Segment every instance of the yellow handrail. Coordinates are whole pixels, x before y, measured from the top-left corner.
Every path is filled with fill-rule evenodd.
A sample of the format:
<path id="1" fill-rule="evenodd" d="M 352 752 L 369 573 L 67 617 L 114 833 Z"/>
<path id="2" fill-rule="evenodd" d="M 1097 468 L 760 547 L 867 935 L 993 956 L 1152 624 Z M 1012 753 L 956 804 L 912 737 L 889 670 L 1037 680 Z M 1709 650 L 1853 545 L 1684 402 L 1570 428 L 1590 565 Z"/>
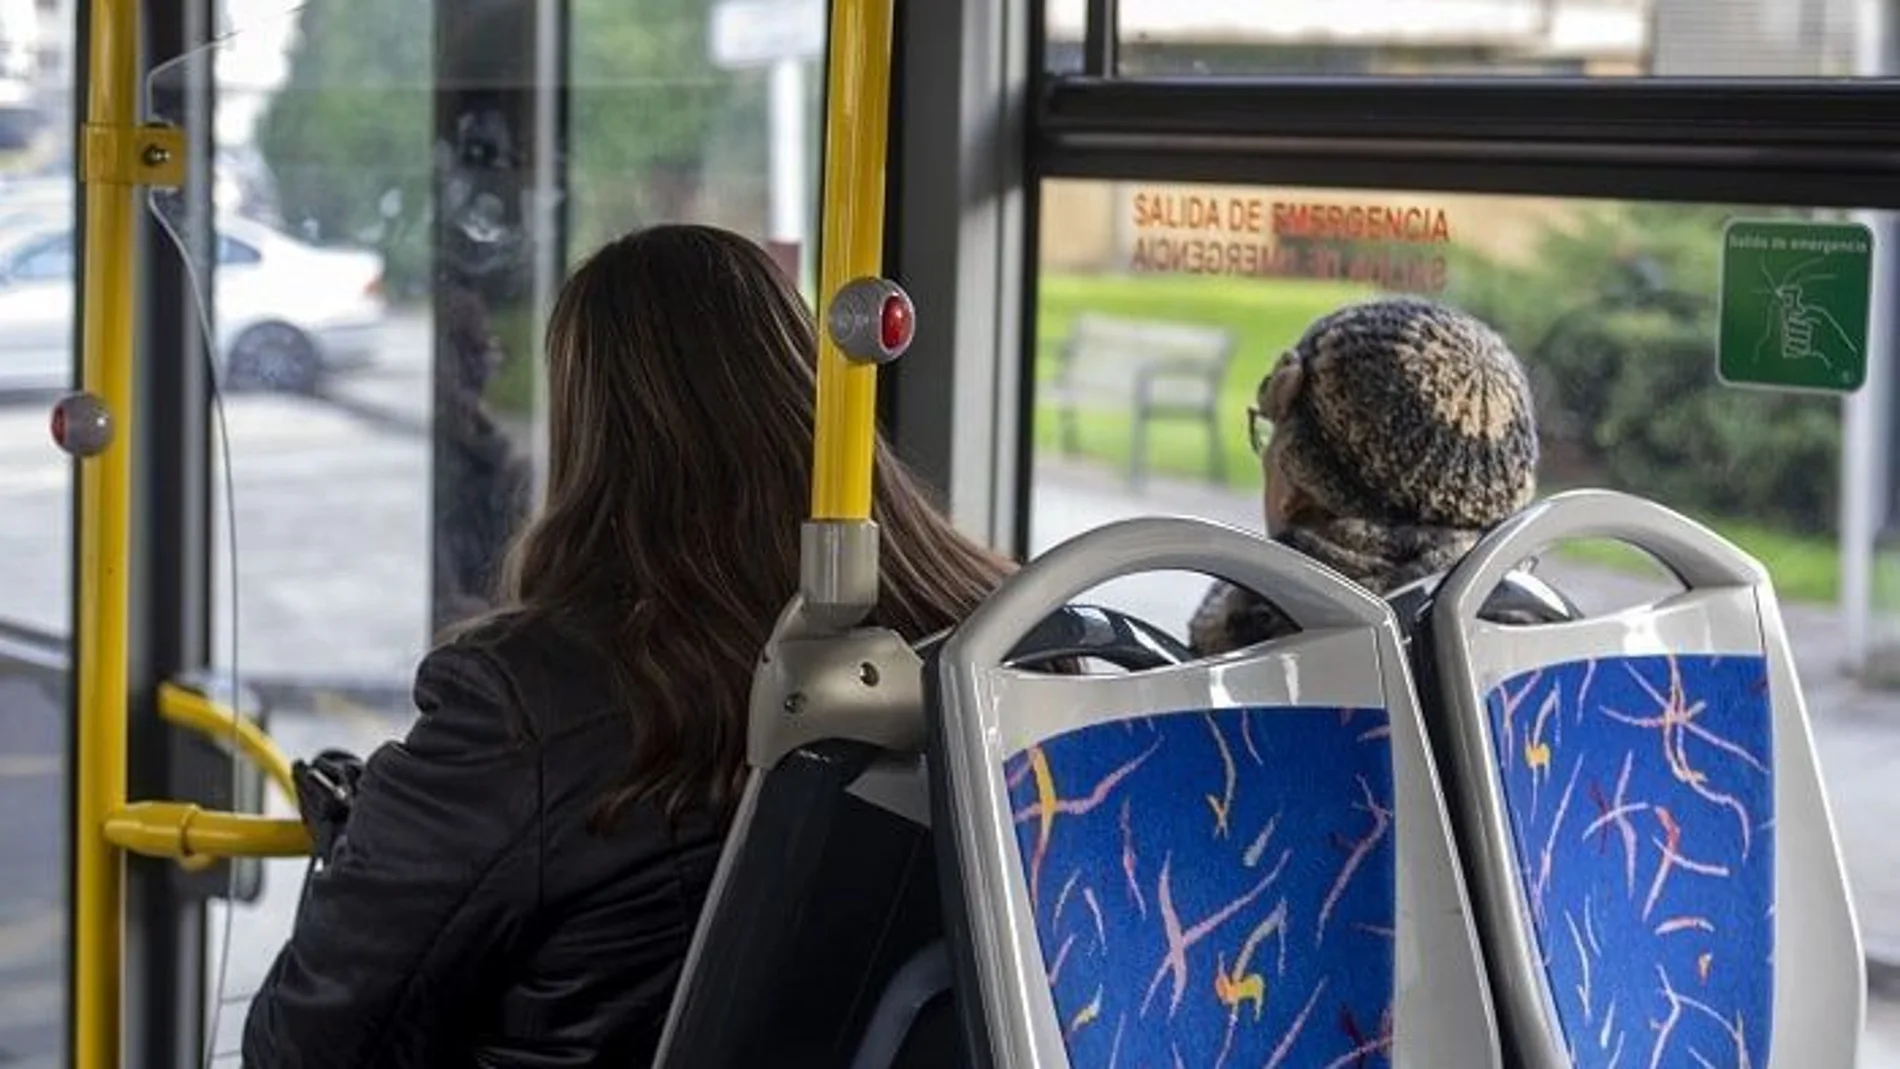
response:
<path id="1" fill-rule="evenodd" d="M 831 8 L 820 278 L 820 324 L 840 289 L 853 280 L 882 274 L 893 11 L 893 0 L 833 0 Z M 871 517 L 877 366 L 850 361 L 823 327 L 819 330 L 812 516 L 816 520 L 863 521 Z"/>
<path id="2" fill-rule="evenodd" d="M 104 823 L 104 837 L 117 846 L 138 854 L 193 863 L 214 858 L 307 856 L 313 848 L 305 826 L 298 821 L 203 809 L 189 802 L 149 801 L 129 804 L 114 812 Z"/>
<path id="3" fill-rule="evenodd" d="M 126 786 L 127 655 L 129 523 L 132 447 L 136 432 L 133 381 L 133 250 L 137 172 L 135 140 L 139 73 L 139 0 L 91 0 L 87 115 L 81 156 L 85 198 L 82 294 L 82 388 L 103 403 L 114 424 L 113 439 L 102 452 L 78 464 L 79 487 L 76 654 L 77 696 L 74 872 L 72 1054 L 76 1069 L 111 1069 L 119 1064 L 123 873 L 120 855 L 105 835 L 106 819 L 124 805 Z"/>
<path id="4" fill-rule="evenodd" d="M 307 856 L 312 850 L 311 838 L 301 821 L 206 809 L 192 803 L 169 801 L 143 801 L 119 805 L 107 815 L 103 828 L 104 839 L 117 847 L 137 854 L 173 860 L 190 869 L 204 868 L 218 858 Z M 231 741 L 245 758 L 258 765 L 294 804 L 298 799 L 290 760 L 258 725 L 240 712 L 178 683 L 167 682 L 158 688 L 158 714 L 169 723 L 214 739 Z"/>
<path id="5" fill-rule="evenodd" d="M 106 839 L 116 846 L 138 854 L 175 860 L 189 868 L 202 867 L 217 858 L 306 856 L 311 852 L 312 842 L 302 821 L 204 809 L 194 804 L 168 801 L 147 801 L 122 805 L 111 812 L 103 827 Z M 180 684 L 167 682 L 158 689 L 158 711 L 167 722 L 212 738 L 232 741 L 243 756 L 260 767 L 294 804 L 298 800 L 290 759 L 256 723 L 242 713 Z"/>
<path id="6" fill-rule="evenodd" d="M 162 719 L 177 726 L 195 731 L 211 739 L 233 742 L 241 754 L 262 769 L 293 803 L 297 800 L 291 761 L 268 735 L 249 717 L 202 694 L 175 683 L 168 682 L 159 686 L 158 709 Z"/>

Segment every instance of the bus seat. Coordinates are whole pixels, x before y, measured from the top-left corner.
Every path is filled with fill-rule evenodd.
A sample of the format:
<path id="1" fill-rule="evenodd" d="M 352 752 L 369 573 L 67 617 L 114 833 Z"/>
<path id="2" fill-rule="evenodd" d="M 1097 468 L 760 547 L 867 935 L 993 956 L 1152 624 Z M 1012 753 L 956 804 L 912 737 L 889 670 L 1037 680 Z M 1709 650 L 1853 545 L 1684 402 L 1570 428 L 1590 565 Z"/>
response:
<path id="1" fill-rule="evenodd" d="M 1577 619 L 1583 615 L 1582 610 L 1564 594 L 1527 567 L 1519 567 L 1508 573 L 1484 603 L 1478 618 L 1495 623 L 1546 623 Z M 1415 581 L 1386 594 L 1385 599 L 1392 608 L 1407 646 L 1421 627 L 1434 595 L 1448 573 L 1441 572 Z"/>
<path id="2" fill-rule="evenodd" d="M 916 997 L 920 974 L 906 965 L 924 959 L 943 933 L 920 755 L 886 753 L 867 743 L 828 739 L 795 750 L 770 769 L 753 771 L 730 830 L 672 1006 L 656 1065 L 677 1069 L 747 1066 L 839 1067 L 888 1055 L 908 1069 L 941 1063 L 941 1045 L 888 1041 L 889 1000 Z M 1012 651 L 1011 662 L 1029 668 L 1072 657 L 1090 657 L 1136 669 L 1187 659 L 1185 649 L 1148 625 L 1108 609 L 1061 605 Z M 944 997 L 921 1008 L 912 1031 L 943 1014 Z"/>
<path id="3" fill-rule="evenodd" d="M 1011 666 L 1022 669 L 1043 669 L 1079 659 L 1102 661 L 1127 671 L 1139 671 L 1183 663 L 1194 658 L 1187 646 L 1150 623 L 1126 614 L 1092 605 L 1068 605 L 1048 615 L 1018 642 L 1009 659 Z"/>
<path id="4" fill-rule="evenodd" d="M 1864 968 L 1859 937 L 1791 653 L 1769 577 L 1762 566 L 1715 533 L 1657 504 L 1610 491 L 1575 491 L 1535 504 L 1488 535 L 1448 576 L 1433 598 L 1413 654 L 1456 820 L 1505 1041 L 1513 1063 L 1531 1067 L 1765 1065 L 1847 1069 L 1854 1065 L 1864 1012 Z M 1650 553 L 1680 579 L 1683 592 L 1615 614 L 1528 625 L 1484 622 L 1480 610 L 1516 564 L 1564 540 L 1614 538 Z"/>
<path id="5" fill-rule="evenodd" d="M 918 1022 L 930 1011 L 952 997 L 953 982 L 948 951 L 941 939 L 920 950 L 892 978 L 884 990 L 851 1063 L 851 1069 L 888 1069 L 904 1057 L 906 1044 L 919 1038 Z M 918 1057 L 927 1052 L 938 1056 L 944 1065 L 958 1064 L 954 1031 L 941 1034 L 936 1047 L 917 1050 Z"/>
<path id="6" fill-rule="evenodd" d="M 771 769 L 753 773 L 731 826 L 672 1005 L 657 1065 L 692 1069 L 767 1064 L 797 1067 L 844 1066 L 865 1021 L 866 986 L 894 973 L 904 961 L 941 934 L 928 829 L 852 789 L 877 764 L 892 765 L 890 780 L 903 785 L 905 761 L 865 743 L 829 740 L 798 748 Z"/>
<path id="7" fill-rule="evenodd" d="M 1500 1065 L 1494 1018 L 1445 812 L 1392 616 L 1383 602 L 1297 553 L 1246 533 L 1197 520 L 1148 518 L 1115 523 L 1062 544 L 1018 571 L 926 660 L 932 811 L 967 1064 L 982 1069 L 1000 1066 L 1308 1066 L 1368 1064 L 1480 1067 Z M 1035 675 L 1007 665 L 1005 655 L 1050 609 L 1083 591 L 1132 573 L 1194 570 L 1268 595 L 1302 628 L 1299 634 L 1231 654 L 1124 675 Z"/>

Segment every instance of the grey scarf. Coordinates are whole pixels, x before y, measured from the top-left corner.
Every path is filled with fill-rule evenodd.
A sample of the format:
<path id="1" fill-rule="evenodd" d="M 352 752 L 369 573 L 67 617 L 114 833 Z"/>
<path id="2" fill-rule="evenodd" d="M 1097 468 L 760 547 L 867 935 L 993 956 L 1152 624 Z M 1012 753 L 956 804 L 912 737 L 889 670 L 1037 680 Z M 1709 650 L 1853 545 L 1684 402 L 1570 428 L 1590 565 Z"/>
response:
<path id="1" fill-rule="evenodd" d="M 1359 519 L 1337 519 L 1320 524 L 1292 527 L 1276 536 L 1275 541 L 1299 551 L 1380 596 L 1406 584 L 1447 570 L 1460 560 L 1476 542 L 1481 532 L 1457 528 L 1383 524 Z M 1216 581 L 1189 624 L 1190 644 L 1197 655 L 1209 655 L 1238 649 L 1291 633 L 1297 629 L 1277 607 L 1256 593 Z"/>

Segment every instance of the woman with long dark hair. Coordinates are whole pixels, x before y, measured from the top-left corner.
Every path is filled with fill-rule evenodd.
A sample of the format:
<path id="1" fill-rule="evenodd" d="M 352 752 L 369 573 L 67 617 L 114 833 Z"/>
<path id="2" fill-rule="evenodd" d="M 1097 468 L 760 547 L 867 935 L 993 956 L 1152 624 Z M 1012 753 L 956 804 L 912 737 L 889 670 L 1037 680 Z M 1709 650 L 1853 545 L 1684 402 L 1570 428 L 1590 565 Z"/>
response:
<path id="1" fill-rule="evenodd" d="M 732 233 L 694 225 L 638 231 L 601 249 L 568 280 L 551 315 L 547 343 L 551 446 L 546 503 L 510 556 L 501 609 L 429 654 L 417 671 L 415 727 L 369 759 L 334 854 L 312 875 L 294 932 L 251 1007 L 242 1045 L 247 1066 L 643 1065 L 650 1059 L 742 780 L 747 700 L 755 660 L 798 581 L 798 528 L 809 503 L 815 352 L 813 317 L 764 251 Z M 914 640 L 957 623 L 1003 578 L 1011 564 L 957 532 L 880 439 L 873 514 L 883 531 L 881 600 L 871 619 Z"/>

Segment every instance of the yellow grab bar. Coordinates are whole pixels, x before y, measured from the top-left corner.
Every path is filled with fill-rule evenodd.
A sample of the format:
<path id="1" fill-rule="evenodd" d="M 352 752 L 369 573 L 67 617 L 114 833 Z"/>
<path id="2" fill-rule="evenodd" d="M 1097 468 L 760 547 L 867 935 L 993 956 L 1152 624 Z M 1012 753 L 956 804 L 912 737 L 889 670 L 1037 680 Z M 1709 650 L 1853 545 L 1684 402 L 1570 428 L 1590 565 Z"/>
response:
<path id="1" fill-rule="evenodd" d="M 812 519 L 862 521 L 871 518 L 877 366 L 849 361 L 823 324 L 837 293 L 850 281 L 882 273 L 893 13 L 893 0 L 834 0 L 831 4 L 823 212 Z"/>
<path id="2" fill-rule="evenodd" d="M 201 868 L 218 858 L 306 856 L 313 848 L 306 827 L 299 821 L 205 809 L 195 804 L 171 801 L 146 801 L 120 805 L 105 819 L 104 836 L 112 845 L 142 855 L 174 860 L 189 868 Z M 297 799 L 291 761 L 256 723 L 240 712 L 178 683 L 167 682 L 158 689 L 158 712 L 167 722 L 212 738 L 233 741 L 241 754 L 264 770 L 294 804 Z"/>
<path id="3" fill-rule="evenodd" d="M 74 875 L 72 1055 L 76 1069 L 110 1069 L 119 1065 L 123 861 L 106 834 L 107 818 L 122 807 L 126 792 L 127 644 L 131 449 L 136 433 L 133 384 L 134 248 L 137 96 L 139 81 L 138 0 L 91 0 L 86 120 L 81 158 L 85 201 L 82 291 L 82 388 L 101 402 L 113 423 L 113 438 L 102 451 L 78 464 L 79 487 L 76 645 L 77 695 Z"/>
<path id="4" fill-rule="evenodd" d="M 177 860 L 188 863 L 202 859 L 240 857 L 293 857 L 310 855 L 312 845 L 306 829 L 300 821 L 208 810 L 189 803 L 162 801 L 132 803 L 114 812 L 104 823 L 104 837 L 118 847 L 143 855 Z"/>
<path id="5" fill-rule="evenodd" d="M 241 754 L 263 770 L 293 803 L 298 799 L 292 773 L 292 762 L 268 735 L 251 719 L 235 709 L 229 708 L 198 692 L 175 683 L 168 682 L 161 685 L 158 692 L 158 710 L 163 719 L 177 726 L 195 731 L 211 739 L 233 742 Z"/>

